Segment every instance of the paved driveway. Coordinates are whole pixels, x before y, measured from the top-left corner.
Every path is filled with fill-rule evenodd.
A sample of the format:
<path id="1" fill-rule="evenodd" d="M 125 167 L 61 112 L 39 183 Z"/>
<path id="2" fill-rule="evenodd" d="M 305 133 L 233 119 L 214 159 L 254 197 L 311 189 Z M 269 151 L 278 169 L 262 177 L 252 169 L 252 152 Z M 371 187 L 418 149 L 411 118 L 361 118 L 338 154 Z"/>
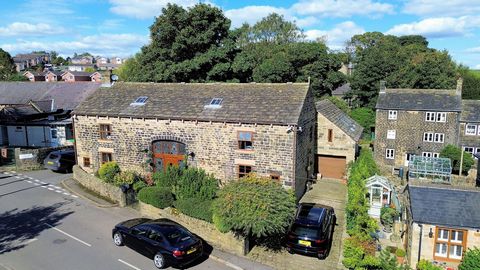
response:
<path id="1" fill-rule="evenodd" d="M 266 251 L 262 248 L 256 247 L 249 253 L 249 257 L 263 263 L 274 267 L 277 269 L 295 269 L 310 270 L 327 269 L 325 270 L 345 269 L 341 262 L 342 257 L 341 254 L 343 239 L 347 236 L 345 230 L 345 211 L 347 188 L 345 184 L 339 180 L 325 179 L 321 179 L 315 184 L 312 189 L 305 194 L 300 202 L 307 202 L 320 203 L 334 207 L 337 218 L 331 250 L 329 255 L 325 260 L 294 254 L 290 254 L 284 250 L 276 253 Z"/>

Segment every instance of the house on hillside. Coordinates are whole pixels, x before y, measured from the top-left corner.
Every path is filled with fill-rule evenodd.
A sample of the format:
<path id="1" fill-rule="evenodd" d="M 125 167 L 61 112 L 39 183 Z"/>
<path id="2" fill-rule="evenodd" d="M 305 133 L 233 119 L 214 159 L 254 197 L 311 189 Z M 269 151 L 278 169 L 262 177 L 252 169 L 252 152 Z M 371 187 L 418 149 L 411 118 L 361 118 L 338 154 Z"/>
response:
<path id="1" fill-rule="evenodd" d="M 477 190 L 471 190 L 449 189 L 444 186 L 415 186 L 409 185 L 407 189 L 407 194 L 409 198 L 410 209 L 407 213 L 407 240 L 407 259 L 411 267 L 415 269 L 418 262 L 422 259 L 443 263 L 455 270 L 467 249 L 480 246 L 480 211 L 478 210 L 480 199 L 480 192 Z"/>
<path id="2" fill-rule="evenodd" d="M 28 71 L 22 74 L 29 79 L 28 80 L 33 82 L 38 81 L 45 81 L 45 72 L 38 72 Z"/>
<path id="3" fill-rule="evenodd" d="M 45 81 L 48 82 L 55 82 L 60 81 L 62 80 L 62 76 L 63 72 L 61 71 L 47 71 L 45 74 Z"/>
<path id="4" fill-rule="evenodd" d="M 307 180 L 313 175 L 315 140 L 315 125 L 316 115 L 313 94 L 308 84 L 302 83 L 267 84 L 253 83 L 249 84 L 229 83 L 177 83 L 118 83 L 110 88 L 102 88 L 98 90 L 74 110 L 74 129 L 78 163 L 81 168 L 89 172 L 96 172 L 102 163 L 113 160 L 119 163 L 121 168 L 144 171 L 146 166 L 156 171 L 161 171 L 172 165 L 183 166 L 187 163 L 204 169 L 222 181 L 226 181 L 240 178 L 251 172 L 279 181 L 284 187 L 294 189 L 298 199 L 305 191 Z"/>
<path id="5" fill-rule="evenodd" d="M 89 65 L 93 64 L 94 58 L 91 56 L 85 55 L 87 56 L 79 56 L 71 58 L 71 60 L 70 60 L 73 65 L 78 65 L 76 64 L 85 65 Z"/>
<path id="6" fill-rule="evenodd" d="M 316 171 L 319 177 L 335 178 L 340 179 L 344 178 L 346 174 L 346 168 L 348 163 L 355 160 L 358 149 L 358 143 L 363 131 L 363 128 L 329 100 L 325 99 L 316 103 L 317 117 L 317 132 Z"/>
<path id="7" fill-rule="evenodd" d="M 460 118 L 460 128 L 459 126 L 460 134 L 460 146 L 467 152 L 474 154 L 480 154 L 480 100 L 462 100 L 462 110 Z"/>
<path id="8" fill-rule="evenodd" d="M 71 144 L 73 137 L 73 129 L 71 115 L 71 111 L 82 101 L 100 87 L 101 83 L 92 83 L 70 84 L 62 82 L 41 83 L 21 82 L 0 82 L 0 144 L 12 147 L 52 147 Z"/>
<path id="9" fill-rule="evenodd" d="M 430 89 L 381 89 L 378 98 L 376 106 L 376 118 L 374 152 L 375 159 L 378 164 L 396 168 L 407 167 L 413 156 L 438 157 L 442 149 L 448 144 L 459 145 L 459 121 L 462 111 L 461 86 L 460 81 L 456 90 Z"/>
<path id="10" fill-rule="evenodd" d="M 69 71 L 65 71 L 61 76 L 63 81 L 68 82 L 89 82 L 87 81 L 94 82 L 101 82 L 101 74 L 98 72 L 87 72 Z"/>
<path id="11" fill-rule="evenodd" d="M 69 71 L 84 72 L 89 69 L 92 70 L 92 69 L 95 70 L 97 69 L 97 66 L 94 64 L 73 64 L 73 63 L 69 65 L 68 68 Z"/>

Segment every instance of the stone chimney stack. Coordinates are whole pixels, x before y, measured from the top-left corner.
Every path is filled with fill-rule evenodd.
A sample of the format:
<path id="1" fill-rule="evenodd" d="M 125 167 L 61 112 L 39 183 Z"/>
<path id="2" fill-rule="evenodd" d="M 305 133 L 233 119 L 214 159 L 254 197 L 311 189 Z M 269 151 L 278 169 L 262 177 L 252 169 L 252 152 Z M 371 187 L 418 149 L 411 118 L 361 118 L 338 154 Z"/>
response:
<path id="1" fill-rule="evenodd" d="M 386 93 L 386 81 L 382 81 L 384 80 L 380 81 L 380 93 Z"/>
<path id="2" fill-rule="evenodd" d="M 456 94 L 460 96 L 462 95 L 463 82 L 463 78 L 461 77 L 460 76 L 457 80 L 456 90 Z"/>

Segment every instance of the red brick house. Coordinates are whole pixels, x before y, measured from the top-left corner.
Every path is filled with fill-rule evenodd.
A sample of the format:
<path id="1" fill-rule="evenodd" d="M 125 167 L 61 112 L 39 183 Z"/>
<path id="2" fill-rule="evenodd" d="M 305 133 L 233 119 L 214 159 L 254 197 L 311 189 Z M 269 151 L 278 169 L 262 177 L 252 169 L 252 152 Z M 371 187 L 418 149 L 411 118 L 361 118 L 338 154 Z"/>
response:
<path id="1" fill-rule="evenodd" d="M 45 81 L 45 77 L 46 73 L 44 72 L 36 72 L 28 71 L 22 74 L 29 79 L 29 81 L 35 82 L 36 81 Z"/>
<path id="2" fill-rule="evenodd" d="M 101 82 L 101 74 L 97 72 L 90 73 L 90 72 L 67 71 L 66 71 L 61 75 L 63 80 L 67 82 L 91 82 L 89 81 L 97 82 Z"/>

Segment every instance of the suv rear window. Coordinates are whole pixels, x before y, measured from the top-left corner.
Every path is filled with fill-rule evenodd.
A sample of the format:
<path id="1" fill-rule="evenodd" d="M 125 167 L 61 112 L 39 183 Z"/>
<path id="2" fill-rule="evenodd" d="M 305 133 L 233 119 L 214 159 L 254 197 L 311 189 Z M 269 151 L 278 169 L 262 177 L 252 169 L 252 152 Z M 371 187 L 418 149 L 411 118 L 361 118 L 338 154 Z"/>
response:
<path id="1" fill-rule="evenodd" d="M 178 244 L 188 240 L 192 237 L 191 236 L 189 233 L 182 229 L 177 227 L 171 227 L 167 229 L 165 229 L 164 234 L 165 235 L 168 242 L 172 245 Z"/>
<path id="2" fill-rule="evenodd" d="M 304 226 L 297 224 L 293 224 L 291 231 L 297 235 L 298 236 L 305 236 L 311 238 L 317 238 L 318 236 L 318 228 L 316 228 Z"/>

